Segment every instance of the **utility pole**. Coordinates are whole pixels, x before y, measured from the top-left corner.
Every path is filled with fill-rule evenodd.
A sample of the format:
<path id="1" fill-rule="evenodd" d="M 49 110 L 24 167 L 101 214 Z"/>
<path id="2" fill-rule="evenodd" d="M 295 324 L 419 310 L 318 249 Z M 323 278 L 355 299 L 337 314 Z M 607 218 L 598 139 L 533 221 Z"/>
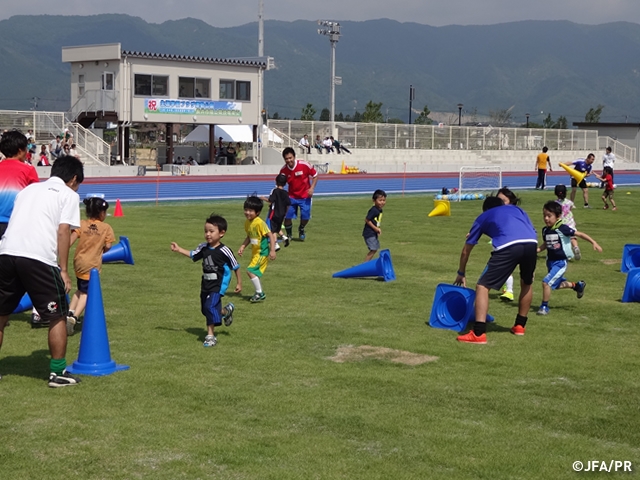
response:
<path id="1" fill-rule="evenodd" d="M 259 0 L 259 6 L 258 25 L 259 29 L 258 36 L 258 56 L 263 58 L 264 54 L 264 19 L 263 21 L 264 13 L 264 4 L 263 0 Z"/>
<path id="2" fill-rule="evenodd" d="M 410 89 L 409 108 L 409 122 L 407 123 L 411 124 L 412 122 L 412 103 L 415 98 L 415 90 L 413 86 L 411 85 L 410 84 Z"/>

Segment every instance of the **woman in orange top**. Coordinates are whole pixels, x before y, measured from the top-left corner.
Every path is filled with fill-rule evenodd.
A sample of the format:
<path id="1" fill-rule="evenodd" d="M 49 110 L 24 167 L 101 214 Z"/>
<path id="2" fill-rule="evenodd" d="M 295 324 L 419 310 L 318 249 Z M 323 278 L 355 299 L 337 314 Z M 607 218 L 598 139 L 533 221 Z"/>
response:
<path id="1" fill-rule="evenodd" d="M 115 241 L 115 237 L 112 227 L 104 222 L 109 205 L 104 199 L 97 197 L 85 198 L 87 220 L 82 220 L 80 228 L 73 231 L 71 235 L 71 245 L 79 238 L 74 258 L 74 268 L 77 279 L 77 290 L 71 300 L 69 314 L 67 318 L 67 335 L 73 335 L 75 326 L 86 305 L 90 274 L 91 269 L 95 268 L 101 271 L 103 253 L 109 250 Z"/>

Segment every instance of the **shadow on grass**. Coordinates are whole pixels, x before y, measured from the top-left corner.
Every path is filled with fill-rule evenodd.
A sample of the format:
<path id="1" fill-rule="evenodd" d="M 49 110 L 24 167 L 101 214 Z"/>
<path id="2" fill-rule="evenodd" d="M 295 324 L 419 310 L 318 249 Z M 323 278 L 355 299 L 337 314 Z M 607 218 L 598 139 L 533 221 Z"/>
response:
<path id="1" fill-rule="evenodd" d="M 11 356 L 0 359 L 0 372 L 4 375 L 14 375 L 34 378 L 39 379 L 46 379 L 48 375 L 49 357 L 49 351 L 45 349 L 33 351 L 30 356 Z"/>
<path id="2" fill-rule="evenodd" d="M 185 328 L 184 331 L 197 337 L 199 341 L 204 342 L 207 333 L 206 329 L 192 327 L 188 328 Z M 218 336 L 223 335 L 228 336 L 229 332 L 225 330 L 218 330 L 214 333 Z"/>

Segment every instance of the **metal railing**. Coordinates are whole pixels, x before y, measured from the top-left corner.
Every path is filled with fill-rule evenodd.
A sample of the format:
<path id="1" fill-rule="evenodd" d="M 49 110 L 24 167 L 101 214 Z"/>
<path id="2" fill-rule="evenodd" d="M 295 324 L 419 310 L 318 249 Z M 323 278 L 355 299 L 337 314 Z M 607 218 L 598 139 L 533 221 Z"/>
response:
<path id="1" fill-rule="evenodd" d="M 73 141 L 76 145 L 81 159 L 86 163 L 96 163 L 104 166 L 109 164 L 111 149 L 110 145 L 89 130 L 76 123 L 69 123 L 65 121 L 65 112 L 27 111 L 0 111 L 0 129 L 17 129 L 26 134 L 28 130 L 32 130 L 36 143 L 41 144 L 47 144 L 58 135 L 64 136 L 65 127 L 73 136 Z"/>
<path id="2" fill-rule="evenodd" d="M 545 145 L 551 150 L 598 150 L 598 136 L 596 130 L 583 130 L 535 129 L 482 126 L 409 125 L 397 124 L 376 124 L 335 122 L 337 137 L 341 143 L 350 148 L 383 149 L 466 150 L 539 150 Z M 268 124 L 269 128 L 284 133 L 283 144 L 274 145 L 277 149 L 289 146 L 297 146 L 300 138 L 307 133 L 310 143 L 314 144 L 317 134 L 322 139 L 331 135 L 331 122 L 286 120 L 277 120 L 269 119 Z"/>
<path id="3" fill-rule="evenodd" d="M 78 99 L 70 109 L 68 113 L 71 120 L 75 121 L 80 113 L 84 112 L 101 111 L 118 111 L 118 92 L 114 90 L 86 90 L 84 94 L 78 98 Z"/>

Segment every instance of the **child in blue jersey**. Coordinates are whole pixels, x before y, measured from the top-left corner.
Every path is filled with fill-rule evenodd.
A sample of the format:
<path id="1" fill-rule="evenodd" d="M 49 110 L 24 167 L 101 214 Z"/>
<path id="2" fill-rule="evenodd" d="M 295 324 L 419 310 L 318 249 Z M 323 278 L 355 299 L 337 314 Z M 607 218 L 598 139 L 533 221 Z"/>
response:
<path id="1" fill-rule="evenodd" d="M 582 298 L 586 285 L 586 281 L 569 282 L 564 277 L 568 264 L 568 260 L 574 256 L 571 244 L 571 239 L 574 235 L 591 243 L 595 251 L 602 252 L 602 248 L 591 237 L 568 226 L 561 221 L 562 206 L 555 201 L 548 201 L 543 208 L 543 215 L 545 226 L 542 232 L 543 242 L 537 252 L 547 251 L 547 267 L 548 273 L 542 281 L 543 293 L 543 300 L 537 314 L 544 315 L 550 314 L 548 304 L 552 290 L 571 288 L 577 293 L 577 298 Z"/>
<path id="2" fill-rule="evenodd" d="M 223 217 L 213 214 L 206 220 L 204 229 L 206 242 L 199 245 L 192 251 L 181 248 L 177 243 L 171 242 L 171 250 L 189 257 L 194 261 L 202 260 L 203 271 L 201 285 L 201 312 L 206 317 L 207 331 L 203 346 L 210 347 L 217 345 L 214 327 L 222 325 L 223 320 L 226 326 L 230 326 L 233 320 L 234 305 L 230 302 L 222 309 L 222 299 L 228 287 L 231 275 L 231 271 L 235 271 L 236 281 L 235 293 L 241 292 L 242 286 L 239 271 L 239 265 L 232 251 L 220 242 L 227 230 L 227 222 Z"/>
<path id="3" fill-rule="evenodd" d="M 584 208 L 589 208 L 588 195 L 588 187 L 585 179 L 592 173 L 592 164 L 594 163 L 595 157 L 593 153 L 590 153 L 586 159 L 580 159 L 573 162 L 566 162 L 565 165 L 572 165 L 576 171 L 586 174 L 583 180 L 579 183 L 572 176 L 571 181 L 571 185 L 572 189 L 570 197 L 571 201 L 575 201 L 576 192 L 578 186 L 582 189 L 584 204 Z"/>
<path id="4" fill-rule="evenodd" d="M 489 196 L 484 201 L 482 214 L 477 217 L 468 235 L 460 257 L 459 269 L 454 284 L 466 286 L 465 268 L 470 254 L 482 235 L 486 235 L 492 239 L 493 251 L 486 267 L 476 285 L 475 321 L 471 331 L 466 334 L 458 336 L 457 340 L 465 343 L 486 344 L 486 319 L 488 308 L 490 289 L 500 290 L 517 265 L 520 269 L 520 282 L 521 286 L 518 311 L 514 325 L 510 331 L 515 335 L 524 336 L 527 317 L 533 295 L 532 284 L 537 258 L 536 250 L 537 244 L 537 234 L 528 216 L 521 208 L 514 205 L 505 205 L 499 197 Z"/>

